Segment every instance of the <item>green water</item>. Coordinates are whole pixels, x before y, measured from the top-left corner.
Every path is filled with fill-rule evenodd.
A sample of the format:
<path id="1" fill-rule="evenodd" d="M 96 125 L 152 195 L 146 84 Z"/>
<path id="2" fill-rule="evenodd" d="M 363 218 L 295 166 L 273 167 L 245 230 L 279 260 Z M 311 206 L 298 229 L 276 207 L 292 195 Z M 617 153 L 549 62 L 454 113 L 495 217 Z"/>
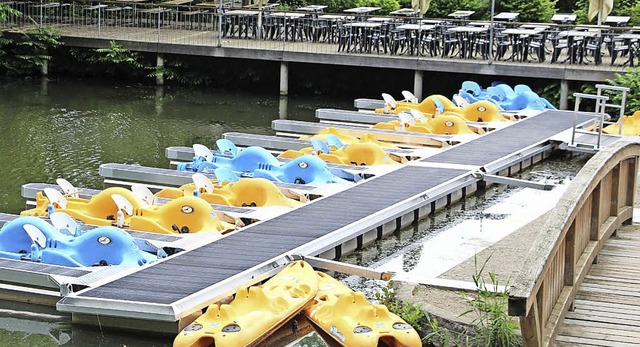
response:
<path id="1" fill-rule="evenodd" d="M 231 131 L 264 134 L 274 134 L 270 127 L 272 120 L 282 118 L 314 121 L 314 110 L 321 107 L 352 108 L 353 100 L 339 100 L 324 98 L 281 98 L 276 95 L 233 94 L 217 91 L 166 89 L 161 94 L 153 87 L 134 85 L 118 85 L 81 81 L 63 82 L 0 82 L 0 203 L 0 212 L 17 213 L 23 209 L 24 201 L 20 193 L 20 185 L 31 182 L 54 183 L 56 178 L 64 177 L 76 186 L 102 188 L 102 180 L 98 173 L 98 165 L 109 162 L 135 164 L 157 167 L 168 167 L 168 161 L 164 156 L 164 149 L 169 146 L 190 146 L 194 143 L 201 143 L 211 147 L 223 133 Z M 169 346 L 172 338 L 123 334 L 72 326 L 68 317 L 61 316 L 54 311 L 40 312 L 33 306 L 0 302 L 0 346 Z M 318 345 L 313 338 L 311 342 L 297 345 Z"/>

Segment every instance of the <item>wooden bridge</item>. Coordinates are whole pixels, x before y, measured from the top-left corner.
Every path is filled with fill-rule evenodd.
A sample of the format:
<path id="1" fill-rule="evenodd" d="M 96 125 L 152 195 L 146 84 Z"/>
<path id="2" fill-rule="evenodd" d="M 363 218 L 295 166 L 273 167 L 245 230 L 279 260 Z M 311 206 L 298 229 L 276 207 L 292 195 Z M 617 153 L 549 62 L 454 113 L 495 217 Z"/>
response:
<path id="1" fill-rule="evenodd" d="M 568 190 L 550 215 L 546 224 L 535 242 L 522 270 L 512 285 L 509 302 L 509 313 L 513 316 L 519 316 L 524 346 L 576 345 L 585 346 L 640 346 L 640 320 L 636 314 L 640 305 L 640 282 L 638 278 L 640 262 L 640 228 L 630 227 L 617 231 L 632 219 L 640 150 L 640 142 L 619 141 L 594 156 L 573 180 Z"/>

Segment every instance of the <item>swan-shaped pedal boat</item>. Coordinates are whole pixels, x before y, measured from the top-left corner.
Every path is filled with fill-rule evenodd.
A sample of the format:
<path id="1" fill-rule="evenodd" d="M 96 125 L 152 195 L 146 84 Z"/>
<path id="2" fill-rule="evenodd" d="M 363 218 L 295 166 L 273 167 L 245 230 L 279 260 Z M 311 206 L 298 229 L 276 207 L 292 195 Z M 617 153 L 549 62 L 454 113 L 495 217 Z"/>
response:
<path id="1" fill-rule="evenodd" d="M 130 267 L 140 266 L 157 260 L 158 256 L 141 250 L 137 245 L 133 237 L 122 230 L 111 226 L 102 226 L 80 233 L 78 228 L 68 226 L 76 224 L 72 218 L 60 212 L 56 212 L 51 215 L 52 222 L 59 221 L 68 227 L 59 229 L 41 218 L 27 216 L 19 217 L 5 224 L 0 230 L 0 257 L 21 260 L 71 267 L 83 267 L 116 265 Z"/>
<path id="2" fill-rule="evenodd" d="M 352 182 L 335 175 L 330 171 L 325 162 L 315 156 L 305 155 L 286 162 L 280 161 L 268 151 L 262 147 L 252 146 L 239 151 L 231 151 L 221 148 L 221 144 L 231 142 L 217 140 L 220 151 L 215 153 L 210 150 L 204 145 L 198 144 L 193 145 L 195 155 L 191 163 L 179 163 L 176 168 L 180 171 L 186 171 L 204 173 L 214 173 L 217 168 L 224 167 L 243 177 L 249 177 L 264 178 L 276 182 L 318 185 L 334 183 L 348 184 Z"/>
<path id="3" fill-rule="evenodd" d="M 183 329 L 174 340 L 173 347 L 194 346 L 254 346 L 263 340 L 298 313 L 316 296 L 318 289 L 318 279 L 312 267 L 304 261 L 297 261 L 288 265 L 281 271 L 262 285 L 242 289 L 237 292 L 233 301 L 228 304 L 214 304 L 209 306 L 206 312 L 192 323 Z"/>
<path id="4" fill-rule="evenodd" d="M 119 187 L 110 187 L 87 199 L 71 196 L 67 198 L 54 188 L 45 188 L 43 192 L 36 193 L 36 207 L 32 209 L 21 212 L 21 215 L 46 217 L 53 211 L 64 212 L 87 224 L 96 225 L 113 225 L 124 228 L 165 234 L 184 233 L 211 232 L 222 233 L 236 229 L 234 225 L 220 220 L 209 203 L 199 197 L 191 196 L 179 197 L 159 206 L 152 206 L 129 190 Z"/>
<path id="5" fill-rule="evenodd" d="M 369 166 L 378 165 L 400 165 L 400 163 L 394 160 L 377 144 L 373 142 L 360 142 L 349 145 L 345 145 L 337 136 L 329 134 L 325 136 L 326 142 L 319 139 L 311 139 L 312 147 L 304 148 L 300 150 L 288 150 L 279 155 L 278 158 L 294 159 L 304 155 L 314 154 L 324 161 L 337 164 Z"/>
<path id="6" fill-rule="evenodd" d="M 553 110 L 557 109 L 551 103 L 531 90 L 529 86 L 522 84 L 518 84 L 512 88 L 508 85 L 504 83 L 494 82 L 490 88 L 482 89 L 476 82 L 470 81 L 464 81 L 458 94 L 454 95 L 454 100 L 464 100 L 470 103 L 486 100 L 490 101 L 498 105 L 501 109 L 509 111 L 514 110 L 523 110 L 527 109 L 540 111 L 549 109 Z"/>
<path id="7" fill-rule="evenodd" d="M 303 314 L 307 317 L 317 326 L 328 334 L 342 346 L 355 347 L 383 346 L 398 347 L 417 347 L 422 346 L 421 340 L 417 332 L 408 324 L 398 316 L 390 312 L 385 305 L 375 305 L 367 301 L 363 293 L 354 291 L 325 273 L 317 272 L 318 280 L 318 293 L 312 302 L 303 309 Z"/>

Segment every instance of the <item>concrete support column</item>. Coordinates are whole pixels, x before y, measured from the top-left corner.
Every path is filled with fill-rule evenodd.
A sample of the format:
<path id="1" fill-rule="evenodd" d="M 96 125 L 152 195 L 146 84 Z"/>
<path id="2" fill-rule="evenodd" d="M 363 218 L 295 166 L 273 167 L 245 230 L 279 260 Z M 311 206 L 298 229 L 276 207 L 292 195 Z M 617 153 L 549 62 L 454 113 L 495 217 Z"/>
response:
<path id="1" fill-rule="evenodd" d="M 568 108 L 568 100 L 569 88 L 568 81 L 564 79 L 560 81 L 560 100 L 559 109 L 563 110 L 567 110 Z"/>
<path id="2" fill-rule="evenodd" d="M 44 60 L 43 63 L 43 65 L 41 67 L 41 75 L 44 76 L 48 76 L 48 60 Z"/>
<path id="3" fill-rule="evenodd" d="M 162 54 L 158 53 L 157 56 L 157 67 L 160 71 L 163 68 L 164 64 L 164 58 Z M 164 84 L 164 77 L 163 73 L 157 73 L 156 76 L 156 85 L 159 86 L 163 86 Z"/>
<path id="4" fill-rule="evenodd" d="M 288 63 L 286 62 L 281 62 L 280 67 L 280 95 L 288 95 Z"/>
<path id="5" fill-rule="evenodd" d="M 279 119 L 287 119 L 288 111 L 288 96 L 280 96 L 279 101 Z"/>
<path id="6" fill-rule="evenodd" d="M 417 97 L 419 102 L 422 100 L 423 96 L 423 71 L 417 70 L 415 70 L 414 75 L 414 83 L 413 92 L 416 97 Z"/>

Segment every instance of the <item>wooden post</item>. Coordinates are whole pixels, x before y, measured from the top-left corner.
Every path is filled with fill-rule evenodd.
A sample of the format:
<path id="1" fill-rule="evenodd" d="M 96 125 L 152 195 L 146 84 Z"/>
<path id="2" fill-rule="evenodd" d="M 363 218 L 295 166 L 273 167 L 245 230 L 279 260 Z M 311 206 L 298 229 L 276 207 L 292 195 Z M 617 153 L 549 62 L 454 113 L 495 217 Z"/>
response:
<path id="1" fill-rule="evenodd" d="M 611 178 L 612 182 L 611 183 L 611 199 L 610 216 L 618 216 L 619 212 L 620 200 L 620 163 L 617 164 L 611 172 L 612 177 Z"/>
<path id="2" fill-rule="evenodd" d="M 637 156 L 632 158 L 628 159 L 628 174 L 626 192 L 626 197 L 625 206 L 634 206 L 635 195 L 636 185 L 636 178 L 638 173 L 637 160 Z"/>
<path id="3" fill-rule="evenodd" d="M 575 278 L 575 247 L 576 239 L 575 235 L 576 231 L 576 223 L 575 218 L 566 234 L 565 239 L 565 245 L 564 270 L 564 286 L 573 286 Z"/>
<path id="4" fill-rule="evenodd" d="M 596 186 L 591 195 L 591 205 L 592 205 L 590 222 L 590 241 L 597 241 L 599 238 L 599 232 L 601 224 L 600 219 L 601 182 Z"/>

